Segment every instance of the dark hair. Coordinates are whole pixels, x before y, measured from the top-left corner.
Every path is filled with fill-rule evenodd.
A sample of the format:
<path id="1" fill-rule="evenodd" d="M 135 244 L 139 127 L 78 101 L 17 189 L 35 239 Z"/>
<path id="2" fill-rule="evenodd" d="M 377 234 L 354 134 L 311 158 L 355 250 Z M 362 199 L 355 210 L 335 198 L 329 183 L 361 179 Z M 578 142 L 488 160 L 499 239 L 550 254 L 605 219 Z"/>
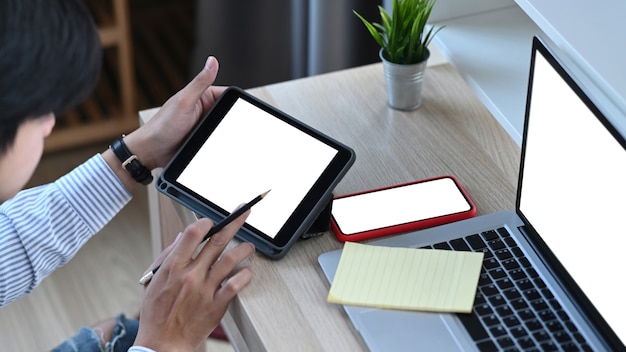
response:
<path id="1" fill-rule="evenodd" d="M 14 142 L 18 128 L 24 121 L 51 113 L 59 114 L 83 101 L 94 88 L 101 70 L 102 51 L 98 33 L 91 14 L 81 0 L 0 0 L 0 155 L 7 151 Z"/>

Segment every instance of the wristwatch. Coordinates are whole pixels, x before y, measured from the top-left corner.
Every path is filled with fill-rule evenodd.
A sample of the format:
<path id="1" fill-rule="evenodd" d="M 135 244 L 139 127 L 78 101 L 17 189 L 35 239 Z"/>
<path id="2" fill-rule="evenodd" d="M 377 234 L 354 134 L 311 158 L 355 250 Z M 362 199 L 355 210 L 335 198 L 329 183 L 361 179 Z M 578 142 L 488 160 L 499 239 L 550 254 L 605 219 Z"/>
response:
<path id="1" fill-rule="evenodd" d="M 148 185 L 152 182 L 153 178 L 151 171 L 142 164 L 137 157 L 137 156 L 130 152 L 123 139 L 125 136 L 123 135 L 114 141 L 110 146 L 110 148 L 122 164 L 123 168 L 128 171 L 134 180 L 144 185 Z"/>

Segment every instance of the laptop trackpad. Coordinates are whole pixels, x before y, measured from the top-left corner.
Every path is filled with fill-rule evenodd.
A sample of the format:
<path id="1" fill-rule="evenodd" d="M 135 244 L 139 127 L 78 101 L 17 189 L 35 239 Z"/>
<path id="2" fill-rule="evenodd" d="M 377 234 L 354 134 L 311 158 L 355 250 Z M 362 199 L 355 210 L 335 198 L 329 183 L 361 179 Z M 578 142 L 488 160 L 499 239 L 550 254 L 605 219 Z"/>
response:
<path id="1" fill-rule="evenodd" d="M 362 320 L 362 324 L 354 324 L 363 327 L 361 334 L 369 348 L 373 351 L 401 351 L 414 350 L 432 351 L 436 350 L 445 351 L 457 351 L 461 350 L 447 326 L 441 318 L 440 313 L 414 312 L 379 309 L 364 309 L 360 314 L 349 315 Z"/>

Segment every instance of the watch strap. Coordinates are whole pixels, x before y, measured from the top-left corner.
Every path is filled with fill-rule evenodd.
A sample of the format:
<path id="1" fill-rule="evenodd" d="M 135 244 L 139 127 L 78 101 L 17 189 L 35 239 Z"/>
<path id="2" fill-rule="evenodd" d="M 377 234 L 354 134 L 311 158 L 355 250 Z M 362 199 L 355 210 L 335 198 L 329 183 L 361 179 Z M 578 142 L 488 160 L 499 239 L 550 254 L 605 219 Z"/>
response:
<path id="1" fill-rule="evenodd" d="M 122 136 L 115 140 L 110 146 L 110 148 L 122 164 L 123 168 L 128 171 L 132 178 L 139 183 L 146 185 L 151 183 L 153 179 L 151 171 L 142 164 L 137 157 L 128 148 L 123 140 L 124 136 Z"/>

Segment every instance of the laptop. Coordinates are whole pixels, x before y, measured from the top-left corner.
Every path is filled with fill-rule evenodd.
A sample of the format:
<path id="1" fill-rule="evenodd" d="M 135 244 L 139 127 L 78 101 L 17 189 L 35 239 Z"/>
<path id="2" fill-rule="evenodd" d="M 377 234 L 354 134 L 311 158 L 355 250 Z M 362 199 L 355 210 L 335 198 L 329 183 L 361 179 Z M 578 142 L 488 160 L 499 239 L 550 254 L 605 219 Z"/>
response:
<path id="1" fill-rule="evenodd" d="M 626 172 L 626 141 L 590 99 L 539 37 L 533 40 L 520 171 L 515 211 L 498 212 L 424 230 L 369 242 L 374 245 L 485 252 L 472 314 L 433 313 L 344 306 L 348 316 L 370 350 L 375 351 L 533 351 L 613 351 L 626 349 L 626 293 L 623 289 L 626 266 Z M 332 282 L 342 251 L 338 250 L 322 254 L 318 260 L 328 280 Z"/>

